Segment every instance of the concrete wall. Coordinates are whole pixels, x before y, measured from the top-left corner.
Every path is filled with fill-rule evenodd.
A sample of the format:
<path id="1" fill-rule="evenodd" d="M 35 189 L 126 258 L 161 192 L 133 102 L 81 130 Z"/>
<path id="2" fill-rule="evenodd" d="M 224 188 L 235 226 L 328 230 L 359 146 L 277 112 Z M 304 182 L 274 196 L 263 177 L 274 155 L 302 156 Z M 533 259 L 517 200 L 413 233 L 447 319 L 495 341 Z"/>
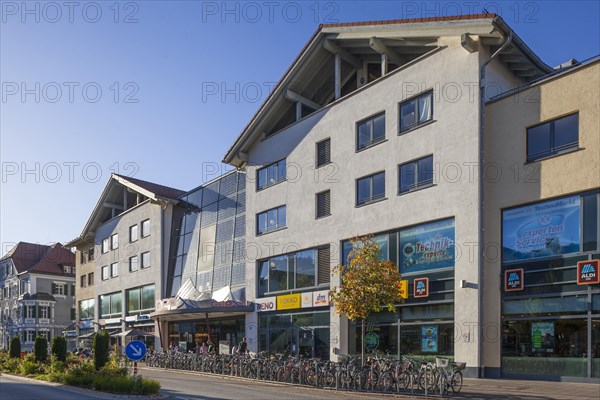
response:
<path id="1" fill-rule="evenodd" d="M 387 230 L 447 217 L 455 217 L 456 240 L 461 249 L 478 242 L 478 210 L 479 192 L 477 163 L 479 159 L 479 104 L 477 92 L 469 94 L 469 88 L 479 78 L 479 55 L 467 53 L 461 46 L 457 37 L 439 40 L 447 47 L 416 64 L 392 73 L 269 138 L 256 143 L 249 153 L 248 180 L 255 180 L 257 168 L 286 156 L 288 165 L 288 181 L 255 193 L 255 185 L 249 183 L 247 203 L 247 241 L 258 245 L 262 250 L 261 257 L 284 253 L 285 247 L 293 243 L 296 248 L 306 248 L 332 242 L 332 267 L 340 262 L 338 248 L 340 241 L 356 235 Z M 478 322 L 478 256 L 464 251 L 457 255 L 455 270 L 456 285 L 462 278 L 472 286 L 462 289 L 456 286 L 456 302 L 455 322 L 465 333 Z M 398 136 L 398 102 L 430 88 L 434 88 L 434 123 Z M 431 154 L 437 170 L 434 187 L 399 196 L 398 164 Z M 386 111 L 386 142 L 356 153 L 356 122 L 382 111 Z M 386 200 L 359 208 L 355 207 L 355 179 L 382 170 L 386 172 Z M 283 204 L 287 204 L 287 229 L 257 237 L 255 218 L 257 213 Z M 479 349 L 476 335 L 472 334 L 468 341 L 458 340 L 455 346 L 455 354 L 472 367 L 478 364 Z M 315 171 L 315 143 L 330 137 L 332 165 Z M 315 221 L 315 193 L 331 189 L 331 216 Z M 247 264 L 247 282 L 250 300 L 256 287 L 256 263 L 251 259 Z M 340 341 L 341 353 L 347 352 L 344 323 L 333 312 L 332 325 L 342 326 Z"/>
<path id="2" fill-rule="evenodd" d="M 493 374 L 499 373 L 501 350 L 500 334 L 501 296 L 501 268 L 499 251 L 501 240 L 501 211 L 506 208 L 600 187 L 600 121 L 599 117 L 600 101 L 600 62 L 596 62 L 577 70 L 546 81 L 516 94 L 491 103 L 486 106 L 486 164 L 490 165 L 485 193 L 486 201 L 486 242 L 491 250 L 486 257 L 485 302 L 485 315 L 484 322 L 488 335 L 484 349 L 484 366 Z M 575 111 L 579 111 L 579 146 L 581 150 L 531 163 L 526 163 L 526 128 L 535 124 L 556 118 Z"/>

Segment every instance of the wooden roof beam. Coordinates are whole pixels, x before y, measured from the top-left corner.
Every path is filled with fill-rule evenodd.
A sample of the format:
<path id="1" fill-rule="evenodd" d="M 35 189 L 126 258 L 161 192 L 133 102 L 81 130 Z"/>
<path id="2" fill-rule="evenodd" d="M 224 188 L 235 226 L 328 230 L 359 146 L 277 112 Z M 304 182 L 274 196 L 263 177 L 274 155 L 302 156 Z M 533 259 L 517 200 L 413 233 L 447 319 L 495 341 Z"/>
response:
<path id="1" fill-rule="evenodd" d="M 392 50 L 387 46 L 385 44 L 382 40 L 376 37 L 371 37 L 369 40 L 369 46 L 379 54 L 385 54 L 388 59 L 398 65 L 402 65 L 406 62 L 396 52 Z"/>
<path id="2" fill-rule="evenodd" d="M 346 50 L 337 45 L 333 40 L 329 39 L 323 39 L 323 47 L 330 52 L 334 54 L 339 54 L 342 59 L 347 62 L 353 65 L 355 68 L 360 69 L 362 66 L 362 62 L 358 58 L 351 54 Z"/>

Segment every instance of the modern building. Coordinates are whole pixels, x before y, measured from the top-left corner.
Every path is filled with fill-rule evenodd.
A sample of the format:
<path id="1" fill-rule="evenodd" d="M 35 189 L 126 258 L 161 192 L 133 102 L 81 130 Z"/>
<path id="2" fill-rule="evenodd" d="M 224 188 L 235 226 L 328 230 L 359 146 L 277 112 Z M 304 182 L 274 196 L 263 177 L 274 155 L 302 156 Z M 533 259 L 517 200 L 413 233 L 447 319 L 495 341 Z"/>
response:
<path id="1" fill-rule="evenodd" d="M 598 115 L 586 111 L 586 133 L 579 144 L 587 149 L 540 163 L 551 172 L 544 193 L 530 187 L 487 185 L 487 160 L 505 157 L 519 163 L 521 173 L 539 162 L 525 157 L 525 127 L 574 112 L 597 109 L 597 91 L 593 101 L 568 85 L 568 75 L 540 84 L 552 72 L 500 17 L 490 13 L 465 16 L 320 25 L 226 154 L 223 161 L 247 172 L 246 242 L 254 247 L 246 256 L 247 299 L 256 303 L 256 312 L 246 316 L 246 331 L 252 351 L 285 351 L 326 358 L 360 353 L 360 324 L 337 314 L 329 302 L 328 291 L 341 283 L 338 275 L 331 275 L 332 266 L 345 262 L 350 249 L 349 238 L 373 232 L 386 258 L 396 262 L 404 279 L 408 280 L 410 296 L 391 313 L 381 312 L 368 318 L 369 347 L 399 355 L 448 356 L 467 363 L 467 376 L 496 376 L 512 374 L 520 361 L 506 360 L 500 372 L 501 337 L 491 342 L 486 329 L 488 322 L 509 329 L 512 322 L 501 322 L 500 304 L 510 295 L 499 291 L 500 264 L 490 264 L 483 255 L 484 243 L 500 238 L 500 212 L 505 208 L 598 188 L 598 162 L 589 158 L 597 157 Z M 498 112 L 510 99 L 485 103 L 486 99 L 528 84 L 548 90 L 547 106 L 512 104 Z M 555 184 L 555 175 L 584 168 L 586 172 L 572 182 L 563 174 L 564 184 Z M 581 287 L 576 295 L 589 300 L 594 290 Z M 567 89 L 580 98 L 573 104 L 563 95 Z M 590 312 L 578 324 L 594 324 Z M 505 128 L 498 132 L 496 121 L 501 119 Z M 565 290 L 573 290 L 570 274 Z M 580 203 L 596 201 L 581 197 Z M 595 257 L 586 252 L 580 258 Z M 598 87 L 590 83 L 588 92 Z"/>
<path id="2" fill-rule="evenodd" d="M 64 332 L 75 321 L 75 255 L 59 243 L 45 245 L 23 242 L 19 242 L 5 255 L 0 260 L 0 348 L 8 349 L 12 337 L 16 336 L 20 338 L 22 351 L 32 351 L 36 336 L 44 336 L 49 342 L 56 336 L 62 336 Z"/>
<path id="3" fill-rule="evenodd" d="M 179 202 L 178 197 L 186 192 L 135 178 L 112 174 L 80 236 L 66 245 L 76 248 L 77 274 L 77 325 L 79 339 L 90 338 L 99 328 L 106 329 L 115 337 L 124 336 L 132 329 L 146 333 L 145 340 L 149 346 L 159 346 L 158 331 L 155 323 L 148 315 L 155 310 L 156 301 L 166 296 L 166 269 L 162 266 L 167 265 L 171 242 L 171 226 L 174 209 Z"/>
<path id="4" fill-rule="evenodd" d="M 484 363 L 487 376 L 595 381 L 600 383 L 600 293 L 598 260 L 600 256 L 600 58 L 596 58 L 562 69 L 532 83 L 490 99 L 485 106 L 485 151 L 487 171 L 485 189 L 486 251 L 484 287 Z"/>

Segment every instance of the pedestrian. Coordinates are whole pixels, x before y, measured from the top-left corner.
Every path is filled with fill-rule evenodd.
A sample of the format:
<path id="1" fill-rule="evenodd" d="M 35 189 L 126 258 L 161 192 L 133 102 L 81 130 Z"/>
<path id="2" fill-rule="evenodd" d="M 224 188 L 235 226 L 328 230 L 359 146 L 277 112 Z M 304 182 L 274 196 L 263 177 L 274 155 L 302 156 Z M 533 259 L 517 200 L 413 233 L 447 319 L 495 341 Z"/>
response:
<path id="1" fill-rule="evenodd" d="M 208 352 L 208 347 L 206 346 L 206 342 L 203 342 L 201 346 L 200 347 L 200 354 L 207 354 Z"/>
<path id="2" fill-rule="evenodd" d="M 208 338 L 207 344 L 208 346 L 207 351 L 209 354 L 213 354 L 215 350 L 215 348 L 213 343 L 210 338 L 209 340 Z"/>
<path id="3" fill-rule="evenodd" d="M 247 352 L 248 352 L 247 342 L 247 338 L 245 337 L 243 337 L 241 342 L 238 344 L 237 349 L 238 354 L 244 354 Z"/>

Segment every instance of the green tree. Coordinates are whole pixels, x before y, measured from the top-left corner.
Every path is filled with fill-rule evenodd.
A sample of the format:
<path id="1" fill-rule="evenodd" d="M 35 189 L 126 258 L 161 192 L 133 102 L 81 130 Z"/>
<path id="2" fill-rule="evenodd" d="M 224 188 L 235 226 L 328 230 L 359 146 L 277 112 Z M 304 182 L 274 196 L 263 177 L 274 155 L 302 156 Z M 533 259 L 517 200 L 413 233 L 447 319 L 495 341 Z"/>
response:
<path id="1" fill-rule="evenodd" d="M 9 348 L 10 358 L 20 358 L 21 348 L 21 343 L 19 337 L 16 336 L 11 339 Z"/>
<path id="2" fill-rule="evenodd" d="M 38 362 L 45 362 L 47 361 L 48 353 L 48 343 L 46 337 L 38 336 L 35 338 L 34 347 L 35 361 Z"/>
<path id="3" fill-rule="evenodd" d="M 108 361 L 109 351 L 109 336 L 107 332 L 103 329 L 102 333 L 95 333 L 93 341 L 94 363 L 97 370 L 101 369 Z"/>
<path id="4" fill-rule="evenodd" d="M 372 239 L 372 234 L 351 239 L 352 249 L 348 257 L 346 265 L 339 265 L 334 268 L 334 273 L 340 274 L 341 286 L 332 288 L 331 297 L 332 301 L 338 314 L 345 314 L 350 321 L 362 320 L 361 333 L 361 357 L 364 365 L 364 349 L 365 321 L 371 313 L 381 311 L 384 307 L 391 312 L 395 312 L 395 304 L 402 300 L 400 284 L 401 278 L 396 264 L 390 261 L 381 259 L 381 249 Z"/>
<path id="5" fill-rule="evenodd" d="M 53 338 L 52 347 L 52 353 L 56 358 L 58 360 L 64 362 L 66 362 L 67 354 L 67 342 L 64 336 L 57 336 Z"/>

